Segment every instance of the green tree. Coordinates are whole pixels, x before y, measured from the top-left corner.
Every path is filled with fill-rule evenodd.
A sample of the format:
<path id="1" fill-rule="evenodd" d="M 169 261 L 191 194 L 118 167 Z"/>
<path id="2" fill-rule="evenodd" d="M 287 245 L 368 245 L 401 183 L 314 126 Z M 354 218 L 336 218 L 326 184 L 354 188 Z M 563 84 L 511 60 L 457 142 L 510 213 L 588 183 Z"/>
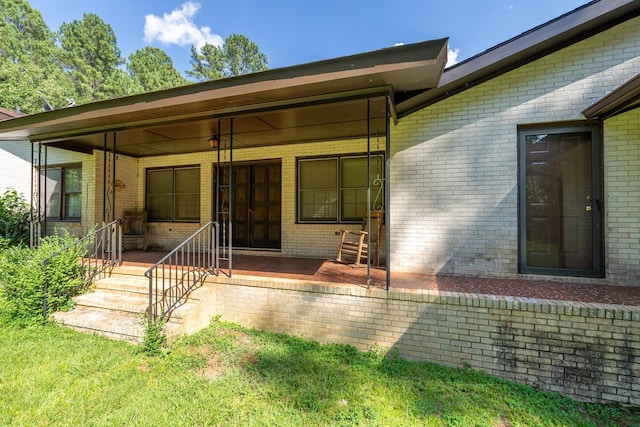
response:
<path id="1" fill-rule="evenodd" d="M 62 59 L 65 69 L 69 72 L 76 89 L 77 97 L 79 102 L 86 102 L 125 95 L 126 91 L 108 83 L 114 79 L 125 78 L 121 75 L 114 77 L 113 75 L 124 62 L 117 44 L 117 39 L 112 27 L 95 14 L 85 13 L 82 20 L 76 20 L 61 25 L 58 35 L 62 51 Z"/>
<path id="2" fill-rule="evenodd" d="M 127 66 L 127 70 L 133 79 L 145 92 L 170 88 L 187 84 L 188 82 L 175 68 L 172 59 L 161 49 L 148 46 L 139 50 L 129 56 Z"/>
<path id="3" fill-rule="evenodd" d="M 268 62 L 266 55 L 260 51 L 257 45 L 245 36 L 237 34 L 233 34 L 226 38 L 222 47 L 206 44 L 199 50 L 192 46 L 191 51 L 191 60 L 192 70 L 187 71 L 187 75 L 201 81 L 213 80 L 225 77 L 236 76 L 266 70 Z"/>
<path id="4" fill-rule="evenodd" d="M 41 95 L 46 97 L 54 108 L 60 107 L 66 104 L 66 98 L 74 95 L 71 81 L 64 72 L 58 60 L 61 52 L 55 43 L 55 37 L 44 21 L 39 11 L 35 10 L 24 0 L 0 0 L 0 106 L 20 110 L 26 113 L 35 113 L 43 110 L 43 101 Z"/>

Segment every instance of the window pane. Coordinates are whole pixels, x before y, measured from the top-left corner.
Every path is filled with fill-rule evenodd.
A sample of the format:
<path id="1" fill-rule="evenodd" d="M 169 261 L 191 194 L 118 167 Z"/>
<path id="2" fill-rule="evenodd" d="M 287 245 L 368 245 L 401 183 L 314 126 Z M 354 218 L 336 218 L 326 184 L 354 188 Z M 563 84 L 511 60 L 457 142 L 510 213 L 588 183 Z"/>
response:
<path id="1" fill-rule="evenodd" d="M 172 219 L 171 213 L 172 207 L 172 195 L 148 195 L 148 200 L 147 204 L 148 212 L 148 219 L 151 221 L 156 221 L 160 220 L 167 221 Z"/>
<path id="2" fill-rule="evenodd" d="M 158 194 L 172 194 L 173 190 L 173 172 L 170 168 L 165 170 L 147 170 L 147 190 L 149 195 Z"/>
<path id="3" fill-rule="evenodd" d="M 368 161 L 366 156 L 359 156 L 357 157 L 346 157 L 341 159 L 341 221 L 361 221 L 367 210 L 367 165 Z M 370 198 L 370 206 L 371 210 L 384 210 L 383 177 L 383 156 L 379 155 L 373 155 L 370 160 L 370 185 L 371 189 Z"/>
<path id="4" fill-rule="evenodd" d="M 341 159 L 341 182 L 342 188 L 367 188 L 367 157 L 353 157 L 351 158 L 345 158 Z"/>
<path id="5" fill-rule="evenodd" d="M 46 178 L 42 184 L 43 185 L 42 190 L 44 193 L 46 185 L 46 197 L 43 201 L 46 205 L 46 214 L 47 218 L 56 219 L 60 219 L 60 210 L 61 188 L 62 184 L 61 175 L 62 173 L 60 168 L 54 169 L 47 169 L 45 173 Z"/>
<path id="6" fill-rule="evenodd" d="M 65 219 L 77 219 L 81 218 L 81 193 L 75 193 L 66 195 L 65 200 Z"/>
<path id="7" fill-rule="evenodd" d="M 188 168 L 186 169 L 175 169 L 175 188 L 176 194 L 180 193 L 184 193 L 199 194 L 200 190 L 200 168 Z"/>
<path id="8" fill-rule="evenodd" d="M 301 220 L 326 220 L 335 221 L 337 218 L 337 203 L 336 190 L 332 191 L 308 191 L 301 193 Z"/>
<path id="9" fill-rule="evenodd" d="M 300 160 L 300 187 L 302 190 L 323 189 L 337 189 L 337 159 L 322 159 L 320 160 Z"/>
<path id="10" fill-rule="evenodd" d="M 321 159 L 319 160 L 301 160 L 299 163 L 299 219 L 305 221 L 337 221 L 337 159 Z"/>
<path id="11" fill-rule="evenodd" d="M 149 221 L 197 221 L 200 217 L 200 167 L 187 167 L 185 168 L 176 168 L 147 171 L 147 207 Z"/>
<path id="12" fill-rule="evenodd" d="M 81 168 L 70 168 L 64 169 L 65 181 L 65 193 L 81 193 L 82 189 L 82 183 Z"/>
<path id="13" fill-rule="evenodd" d="M 176 194 L 175 200 L 176 204 L 175 211 L 176 209 L 175 220 L 185 221 L 190 220 L 198 220 L 200 217 L 200 199 L 199 194 L 191 194 L 187 195 L 183 194 Z"/>

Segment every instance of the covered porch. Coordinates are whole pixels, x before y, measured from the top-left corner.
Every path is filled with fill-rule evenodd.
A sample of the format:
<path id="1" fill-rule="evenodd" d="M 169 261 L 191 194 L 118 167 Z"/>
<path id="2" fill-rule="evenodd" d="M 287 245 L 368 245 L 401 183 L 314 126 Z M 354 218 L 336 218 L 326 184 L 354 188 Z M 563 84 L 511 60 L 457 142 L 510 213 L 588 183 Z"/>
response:
<path id="1" fill-rule="evenodd" d="M 381 212 L 385 228 L 378 270 L 369 259 L 365 263 L 369 281 L 385 275 L 387 289 L 392 268 L 390 187 L 392 144 L 389 125 L 401 112 L 396 105 L 416 93 L 436 87 L 446 63 L 447 39 L 442 39 L 215 81 L 37 114 L 0 125 L 1 138 L 28 138 L 32 143 L 32 203 L 40 215 L 34 219 L 34 242 L 54 228 L 70 228 L 78 235 L 86 234 L 96 226 L 124 218 L 128 211 L 146 211 L 149 248 L 170 251 L 206 222 L 220 223 L 221 254 L 234 270 L 233 256 L 266 251 L 269 256 L 313 258 L 334 256 L 337 250 L 339 229 L 359 230 L 372 211 Z M 60 184 L 58 205 L 49 202 L 51 188 Z M 50 168 L 55 167 L 59 181 L 47 186 Z M 64 178 L 76 178 L 78 188 L 64 189 Z M 39 176 L 46 169 L 46 179 Z"/>

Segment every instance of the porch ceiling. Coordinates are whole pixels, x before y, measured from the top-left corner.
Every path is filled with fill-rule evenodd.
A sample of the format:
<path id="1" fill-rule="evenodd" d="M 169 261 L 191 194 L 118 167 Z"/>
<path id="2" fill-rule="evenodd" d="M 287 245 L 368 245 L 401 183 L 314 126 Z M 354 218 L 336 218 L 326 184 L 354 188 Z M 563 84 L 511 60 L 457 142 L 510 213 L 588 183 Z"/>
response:
<path id="1" fill-rule="evenodd" d="M 229 118 L 233 118 L 233 147 L 247 147 L 357 138 L 367 135 L 367 117 L 371 118 L 369 130 L 374 134 L 385 134 L 387 101 L 395 110 L 395 98 L 437 86 L 446 62 L 447 40 L 442 39 L 378 50 L 372 52 L 197 84 L 36 114 L 0 123 L 0 140 L 28 139 L 33 142 L 41 141 L 54 146 L 84 152 L 103 148 L 106 139 L 110 148 L 115 136 L 117 152 L 137 157 L 205 151 L 210 150 L 208 140 L 212 134 L 221 134 L 223 141 L 229 134 Z M 221 118 L 221 129 L 217 128 Z"/>

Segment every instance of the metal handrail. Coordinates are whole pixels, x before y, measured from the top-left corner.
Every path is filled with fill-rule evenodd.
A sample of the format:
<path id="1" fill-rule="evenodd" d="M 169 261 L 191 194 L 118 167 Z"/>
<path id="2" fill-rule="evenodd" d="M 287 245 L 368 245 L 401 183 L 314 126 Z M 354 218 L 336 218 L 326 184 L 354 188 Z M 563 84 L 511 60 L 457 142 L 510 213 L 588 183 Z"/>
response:
<path id="1" fill-rule="evenodd" d="M 43 293 L 43 315 L 45 320 L 47 319 L 48 309 L 48 291 L 50 279 L 47 268 L 51 261 L 64 253 L 70 252 L 80 254 L 80 262 L 79 269 L 82 275 L 83 281 L 81 288 L 85 289 L 95 280 L 103 277 L 103 273 L 109 269 L 122 263 L 122 228 L 119 220 L 115 220 L 91 232 L 77 241 L 64 247 L 41 262 L 44 274 Z"/>
<path id="2" fill-rule="evenodd" d="M 203 283 L 205 277 L 210 274 L 219 274 L 219 254 L 218 243 L 219 223 L 211 221 L 204 225 L 196 232 L 144 273 L 149 280 L 149 305 L 147 311 L 152 321 L 156 322 L 168 319 L 173 311 L 185 302 L 189 293 Z"/>

